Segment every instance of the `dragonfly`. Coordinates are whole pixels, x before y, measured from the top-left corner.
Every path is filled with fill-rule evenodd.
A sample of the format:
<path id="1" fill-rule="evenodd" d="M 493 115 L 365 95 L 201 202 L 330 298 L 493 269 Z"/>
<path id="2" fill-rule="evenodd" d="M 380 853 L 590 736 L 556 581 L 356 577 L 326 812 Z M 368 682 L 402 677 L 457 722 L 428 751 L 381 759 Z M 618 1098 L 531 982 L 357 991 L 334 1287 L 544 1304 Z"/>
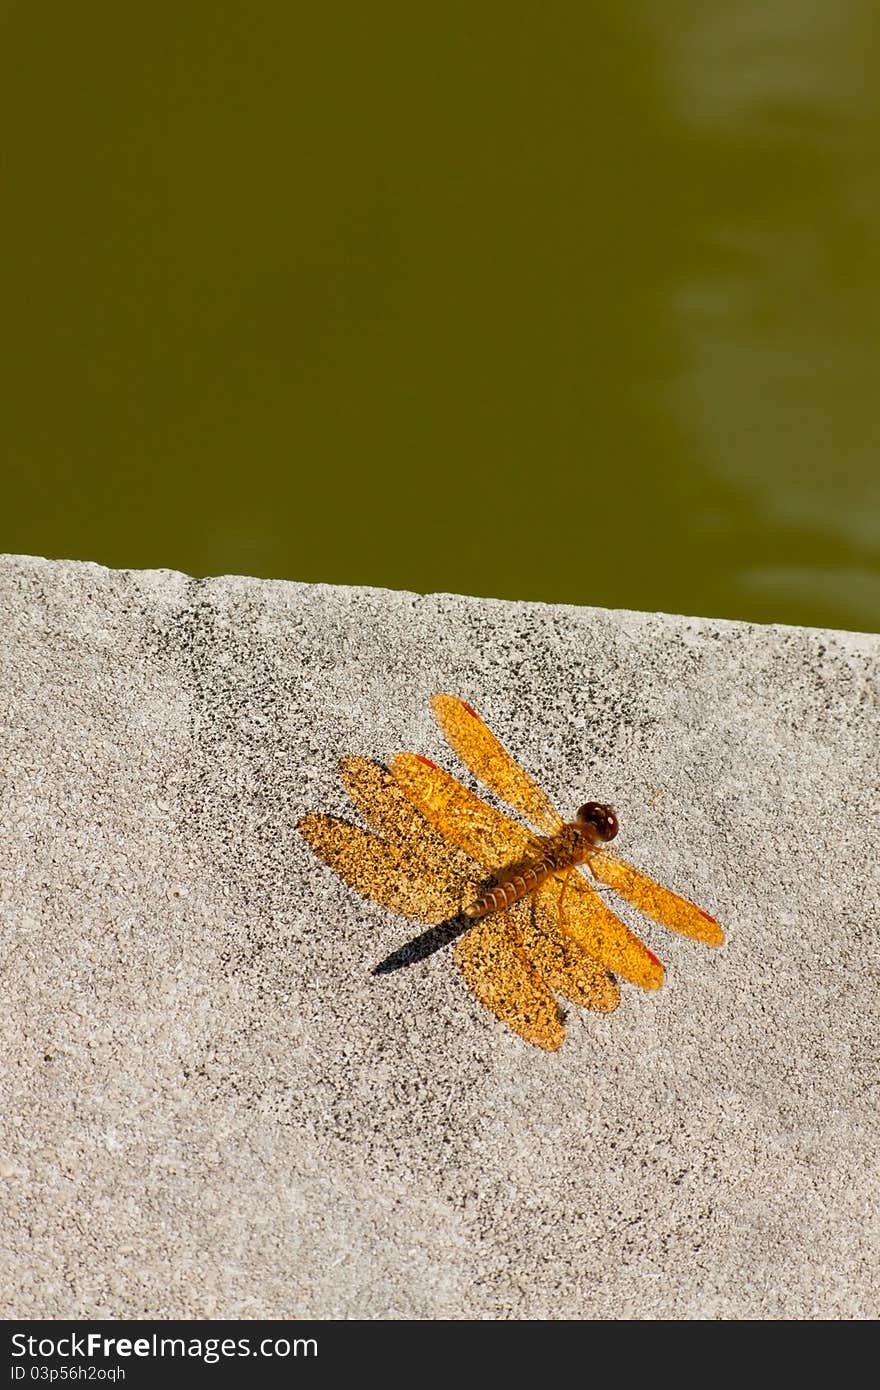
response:
<path id="1" fill-rule="evenodd" d="M 373 973 L 382 974 L 423 957 L 454 939 L 456 966 L 473 995 L 513 1032 L 539 1048 L 555 1052 L 564 1041 L 567 1013 L 557 998 L 600 1013 L 611 1013 L 621 1001 L 618 977 L 646 990 L 658 989 L 665 979 L 662 962 L 608 905 L 598 889 L 607 887 L 653 921 L 706 945 L 721 946 L 725 934 L 715 918 L 615 854 L 609 847 L 620 829 L 614 807 L 602 802 L 586 802 L 568 822 L 467 701 L 440 692 L 432 697 L 433 714 L 449 746 L 474 777 L 533 828 L 495 808 L 424 755 L 397 753 L 387 768 L 363 757 L 344 757 L 339 764 L 344 787 L 370 827 L 369 831 L 328 814 L 303 815 L 297 827 L 312 849 L 352 887 L 388 908 L 431 925 L 432 929 L 383 961 Z"/>

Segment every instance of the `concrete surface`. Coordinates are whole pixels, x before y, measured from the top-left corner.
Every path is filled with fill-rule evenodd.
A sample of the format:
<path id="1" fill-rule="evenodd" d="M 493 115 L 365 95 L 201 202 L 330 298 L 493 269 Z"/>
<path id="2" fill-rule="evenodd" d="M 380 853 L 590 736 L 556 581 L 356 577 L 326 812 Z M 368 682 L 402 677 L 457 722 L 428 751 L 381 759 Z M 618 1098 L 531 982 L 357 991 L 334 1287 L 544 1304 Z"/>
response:
<path id="1" fill-rule="evenodd" d="M 13 557 L 0 561 L 0 928 L 5 1051 L 0 1104 L 0 1312 L 4 1317 L 295 1316 L 390 1318 L 876 1318 L 878 1300 L 878 637 L 632 613 L 152 572 Z M 313 855 L 294 828 L 306 810 L 352 815 L 335 767 L 342 752 L 384 759 L 402 748 L 425 753 L 462 776 L 430 717 L 429 695 L 439 689 L 468 698 L 566 812 L 593 798 L 617 803 L 622 854 L 718 915 L 729 937 L 717 952 L 624 914 L 667 965 L 667 984 L 652 994 L 624 984 L 621 1008 L 607 1017 L 572 1008 L 562 1051 L 546 1054 L 518 1039 L 468 995 L 448 950 L 384 977 L 371 969 L 420 928 L 352 892 Z"/>

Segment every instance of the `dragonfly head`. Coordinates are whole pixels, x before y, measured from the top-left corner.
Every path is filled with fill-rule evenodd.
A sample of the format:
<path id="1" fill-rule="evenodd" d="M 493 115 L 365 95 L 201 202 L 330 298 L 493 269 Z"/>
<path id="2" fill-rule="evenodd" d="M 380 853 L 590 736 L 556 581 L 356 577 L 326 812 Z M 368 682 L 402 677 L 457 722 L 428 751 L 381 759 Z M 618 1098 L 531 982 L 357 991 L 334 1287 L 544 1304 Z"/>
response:
<path id="1" fill-rule="evenodd" d="M 619 827 L 617 817 L 613 806 L 596 802 L 588 802 L 577 811 L 576 820 L 596 847 L 617 837 Z"/>

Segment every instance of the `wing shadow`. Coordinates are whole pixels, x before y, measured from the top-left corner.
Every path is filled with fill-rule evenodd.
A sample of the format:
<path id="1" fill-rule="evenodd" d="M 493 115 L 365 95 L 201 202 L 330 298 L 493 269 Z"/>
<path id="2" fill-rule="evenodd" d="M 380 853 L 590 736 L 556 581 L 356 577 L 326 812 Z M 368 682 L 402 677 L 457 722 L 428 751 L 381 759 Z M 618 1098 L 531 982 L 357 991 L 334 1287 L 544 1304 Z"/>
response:
<path id="1" fill-rule="evenodd" d="M 296 827 L 320 859 L 361 895 L 399 914 L 427 923 L 430 929 L 400 947 L 373 968 L 373 975 L 387 974 L 426 959 L 464 934 L 474 923 L 462 914 L 464 904 L 475 899 L 489 882 L 480 866 L 435 831 L 401 790 L 389 768 L 368 758 L 346 757 L 339 762 L 340 777 L 351 800 L 372 829 L 368 830 L 341 818 L 322 813 L 302 816 Z"/>

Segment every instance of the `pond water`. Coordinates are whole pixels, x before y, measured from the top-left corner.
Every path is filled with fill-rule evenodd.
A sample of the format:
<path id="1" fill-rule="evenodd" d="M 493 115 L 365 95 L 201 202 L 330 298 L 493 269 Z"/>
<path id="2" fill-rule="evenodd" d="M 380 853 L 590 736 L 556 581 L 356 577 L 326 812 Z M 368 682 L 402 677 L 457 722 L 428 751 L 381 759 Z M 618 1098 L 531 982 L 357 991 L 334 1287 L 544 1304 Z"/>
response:
<path id="1" fill-rule="evenodd" d="M 523 8 L 505 5 L 183 6 L 7 7 L 0 23 L 4 130 L 4 491 L 0 549 L 149 566 L 619 606 L 880 630 L 880 89 L 875 5 L 613 1 Z"/>

